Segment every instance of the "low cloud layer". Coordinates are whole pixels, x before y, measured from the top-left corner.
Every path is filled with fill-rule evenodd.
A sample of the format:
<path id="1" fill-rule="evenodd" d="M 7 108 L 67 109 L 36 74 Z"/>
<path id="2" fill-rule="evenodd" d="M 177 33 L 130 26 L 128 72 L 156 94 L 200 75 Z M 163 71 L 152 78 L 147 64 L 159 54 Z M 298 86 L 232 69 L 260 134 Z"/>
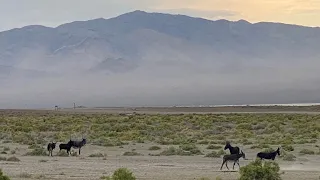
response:
<path id="1" fill-rule="evenodd" d="M 0 93 L 0 108 L 48 108 L 57 105 L 64 107 L 71 107 L 74 101 L 79 105 L 90 106 L 157 106 L 180 105 L 208 105 L 231 104 L 270 103 L 288 103 L 311 102 L 318 101 L 317 97 L 317 93 L 320 89 L 319 80 L 316 75 L 318 71 L 309 67 L 297 69 L 284 67 L 271 68 L 259 67 L 243 67 L 235 73 L 231 72 L 221 72 L 222 67 L 217 67 L 211 66 L 211 72 L 206 70 L 207 67 L 194 65 L 188 68 L 181 68 L 178 66 L 167 67 L 147 66 L 141 66 L 133 72 L 118 74 L 106 75 L 98 73 L 65 75 L 60 73 L 59 76 L 49 75 L 45 77 L 31 78 L 11 75 L 3 81 Z M 318 67 L 320 64 L 313 64 Z"/>

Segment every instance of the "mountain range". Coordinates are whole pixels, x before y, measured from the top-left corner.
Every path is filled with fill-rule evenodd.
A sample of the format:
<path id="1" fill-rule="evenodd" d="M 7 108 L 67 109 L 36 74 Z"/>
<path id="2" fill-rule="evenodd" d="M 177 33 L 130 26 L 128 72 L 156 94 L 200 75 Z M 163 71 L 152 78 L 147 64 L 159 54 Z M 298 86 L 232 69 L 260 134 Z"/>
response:
<path id="1" fill-rule="evenodd" d="M 318 73 L 320 69 L 320 28 L 315 28 L 279 23 L 262 22 L 258 23 L 251 23 L 244 20 L 235 21 L 221 20 L 214 21 L 186 16 L 139 11 L 135 11 L 108 19 L 97 19 L 67 23 L 54 28 L 37 25 L 33 25 L 0 32 L 0 82 L 3 86 L 0 96 L 0 107 L 24 105 L 25 106 L 50 106 L 54 103 L 67 105 L 75 101 L 91 105 L 177 105 L 210 104 L 279 103 L 292 103 L 316 101 L 320 100 L 317 94 L 320 89 Z"/>

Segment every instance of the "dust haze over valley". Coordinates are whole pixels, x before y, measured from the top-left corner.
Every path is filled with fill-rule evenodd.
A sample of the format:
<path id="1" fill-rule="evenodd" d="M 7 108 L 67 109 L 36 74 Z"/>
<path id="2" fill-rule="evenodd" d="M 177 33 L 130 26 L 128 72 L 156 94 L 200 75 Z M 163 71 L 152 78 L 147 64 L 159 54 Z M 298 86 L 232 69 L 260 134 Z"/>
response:
<path id="1" fill-rule="evenodd" d="M 276 23 L 257 23 L 253 24 L 243 20 L 234 22 L 225 20 L 212 21 L 180 15 L 175 15 L 135 11 L 109 19 L 98 19 L 74 22 L 52 28 L 36 25 L 0 32 L 0 108 L 34 108 L 51 107 L 57 104 L 61 106 L 70 106 L 74 102 L 87 106 L 154 106 L 236 104 L 319 102 L 320 80 L 318 75 L 320 68 L 320 29 Z"/>

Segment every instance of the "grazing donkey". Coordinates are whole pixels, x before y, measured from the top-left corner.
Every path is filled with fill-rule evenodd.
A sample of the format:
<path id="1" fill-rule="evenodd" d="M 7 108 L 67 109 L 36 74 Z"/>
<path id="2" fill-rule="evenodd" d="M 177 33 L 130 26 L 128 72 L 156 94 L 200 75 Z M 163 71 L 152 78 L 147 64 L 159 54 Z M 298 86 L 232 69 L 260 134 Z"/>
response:
<path id="1" fill-rule="evenodd" d="M 277 154 L 280 156 L 280 149 L 278 146 L 277 150 L 269 153 L 265 152 L 261 152 L 257 153 L 257 157 L 261 159 L 261 160 L 266 159 L 270 159 L 274 160 Z"/>
<path id="2" fill-rule="evenodd" d="M 54 143 L 52 142 L 47 145 L 47 149 L 49 152 L 49 157 L 50 155 L 53 156 L 52 153 L 52 152 L 55 148 L 56 146 L 56 142 Z"/>
<path id="3" fill-rule="evenodd" d="M 234 162 L 233 166 L 233 170 L 236 162 L 237 163 L 239 167 L 240 170 L 240 167 L 239 160 L 242 156 L 244 160 L 245 159 L 245 155 L 242 151 L 242 149 L 240 154 L 232 154 L 224 155 L 223 158 L 223 162 L 220 169 L 221 171 L 223 166 L 224 165 L 224 163 L 229 171 L 228 165 L 227 167 L 227 163 L 228 161 L 232 161 Z"/>
<path id="4" fill-rule="evenodd" d="M 67 150 L 68 156 L 70 153 L 70 151 L 72 146 L 69 141 L 67 144 L 61 144 L 59 145 L 60 151 L 59 152 L 63 149 Z"/>
<path id="5" fill-rule="evenodd" d="M 71 146 L 76 149 L 79 149 L 79 156 L 80 154 L 81 149 L 85 144 L 86 146 L 86 139 L 84 138 L 82 138 L 82 141 L 73 141 L 70 139 L 71 140 L 67 143 L 70 143 Z"/>
<path id="6" fill-rule="evenodd" d="M 224 150 L 229 149 L 231 155 L 232 154 L 239 154 L 240 150 L 240 148 L 236 146 L 234 147 L 231 146 L 230 142 L 226 142 L 226 147 L 225 145 Z"/>

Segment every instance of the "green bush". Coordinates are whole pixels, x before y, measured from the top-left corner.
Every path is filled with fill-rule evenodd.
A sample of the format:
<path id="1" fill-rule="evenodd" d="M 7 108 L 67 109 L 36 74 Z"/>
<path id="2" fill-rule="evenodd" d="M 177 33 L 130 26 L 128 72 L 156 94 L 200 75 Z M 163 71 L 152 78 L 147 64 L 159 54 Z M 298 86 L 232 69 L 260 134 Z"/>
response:
<path id="1" fill-rule="evenodd" d="M 281 180 L 281 179 L 280 172 L 279 174 L 280 169 L 279 165 L 275 162 L 265 162 L 263 165 L 261 160 L 258 159 L 250 163 L 246 166 L 240 168 L 240 180 Z"/>
<path id="2" fill-rule="evenodd" d="M 116 170 L 111 177 L 103 177 L 100 179 L 109 180 L 136 180 L 136 178 L 133 173 L 134 172 L 132 172 L 126 168 L 120 168 Z"/>
<path id="3" fill-rule="evenodd" d="M 104 154 L 100 153 L 94 153 L 96 154 L 91 154 L 87 157 L 105 157 Z"/>
<path id="4" fill-rule="evenodd" d="M 3 174 L 2 169 L 0 169 L 0 180 L 9 180 L 11 179 L 7 176 Z"/>
<path id="5" fill-rule="evenodd" d="M 289 151 L 294 151 L 294 147 L 290 145 L 283 145 L 282 148 L 283 150 L 287 151 L 291 152 Z"/>
<path id="6" fill-rule="evenodd" d="M 162 148 L 158 146 L 152 146 L 148 149 L 151 151 L 154 151 L 159 150 Z"/>
<path id="7" fill-rule="evenodd" d="M 125 152 L 124 151 L 123 156 L 142 156 L 142 154 L 134 151 L 130 151 L 132 152 Z"/>

